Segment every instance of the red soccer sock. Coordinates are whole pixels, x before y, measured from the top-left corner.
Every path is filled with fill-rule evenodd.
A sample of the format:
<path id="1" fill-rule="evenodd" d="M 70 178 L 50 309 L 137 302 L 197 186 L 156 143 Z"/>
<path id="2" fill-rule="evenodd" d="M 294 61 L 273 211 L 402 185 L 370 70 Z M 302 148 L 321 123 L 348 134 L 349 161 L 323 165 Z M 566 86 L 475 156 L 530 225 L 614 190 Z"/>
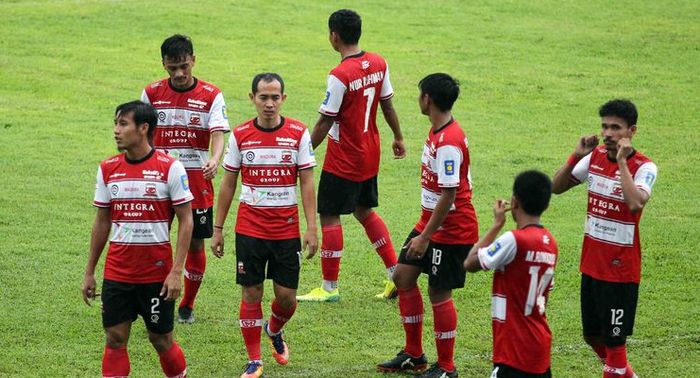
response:
<path id="1" fill-rule="evenodd" d="M 627 377 L 627 367 L 628 365 L 626 351 L 626 345 L 622 345 L 611 347 L 606 347 L 606 362 L 603 369 L 603 378 L 622 378 Z"/>
<path id="2" fill-rule="evenodd" d="M 386 268 L 389 269 L 397 264 L 397 257 L 386 225 L 383 220 L 376 212 L 372 211 L 369 216 L 364 219 L 361 223 L 363 226 L 370 242 L 375 249 L 382 260 Z"/>
<path id="3" fill-rule="evenodd" d="M 260 341 L 261 337 L 262 321 L 263 314 L 261 302 L 253 303 L 248 303 L 242 300 L 241 299 L 239 321 L 242 334 L 248 355 L 250 361 L 261 360 Z"/>
<path id="4" fill-rule="evenodd" d="M 413 288 L 405 290 L 401 289 L 398 290 L 399 300 L 399 307 L 403 326 L 405 333 L 405 342 L 404 351 L 413 357 L 418 357 L 423 354 L 422 343 L 422 334 L 424 310 L 422 297 L 418 287 L 414 286 Z"/>
<path id="5" fill-rule="evenodd" d="M 285 308 L 280 305 L 276 299 L 272 301 L 271 310 L 272 313 L 268 325 L 269 331 L 273 334 L 279 333 L 283 327 L 289 320 L 293 315 L 295 311 L 296 307 L 296 301 L 291 308 Z"/>
<path id="6" fill-rule="evenodd" d="M 177 342 L 173 341 L 172 346 L 166 351 L 159 354 L 160 362 L 164 374 L 169 378 L 182 378 L 186 377 L 187 371 L 186 367 L 186 362 L 184 354 Z"/>
<path id="7" fill-rule="evenodd" d="M 114 349 L 107 346 L 105 346 L 102 362 L 102 376 L 104 377 L 117 378 L 128 377 L 130 370 L 130 362 L 126 346 Z"/>
<path id="8" fill-rule="evenodd" d="M 337 281 L 339 274 L 340 264 L 343 248 L 343 238 L 342 225 L 338 224 L 339 225 L 322 226 L 322 241 L 320 254 L 321 258 L 322 271 L 323 279 L 329 281 Z"/>
<path id="9" fill-rule="evenodd" d="M 456 334 L 457 318 L 457 313 L 452 298 L 432 305 L 434 321 L 435 341 L 437 350 L 438 360 L 438 365 L 444 370 L 450 372 L 455 369 L 454 362 L 454 347 Z"/>
<path id="10" fill-rule="evenodd" d="M 203 279 L 206 266 L 206 254 L 203 247 L 201 250 L 189 250 L 187 255 L 184 274 L 185 278 L 184 283 L 184 295 L 178 307 L 188 306 L 191 310 L 194 306 L 195 299 Z"/>

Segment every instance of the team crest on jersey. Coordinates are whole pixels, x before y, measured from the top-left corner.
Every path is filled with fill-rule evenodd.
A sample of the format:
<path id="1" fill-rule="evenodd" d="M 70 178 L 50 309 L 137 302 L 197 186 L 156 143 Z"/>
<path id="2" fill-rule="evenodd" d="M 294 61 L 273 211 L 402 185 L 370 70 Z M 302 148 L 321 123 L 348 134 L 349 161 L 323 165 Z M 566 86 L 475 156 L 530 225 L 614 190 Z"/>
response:
<path id="1" fill-rule="evenodd" d="M 201 124 L 201 118 L 199 114 L 191 114 L 189 120 L 189 125 L 194 126 L 200 126 Z"/>
<path id="2" fill-rule="evenodd" d="M 547 235 L 543 235 L 542 242 L 543 240 L 543 244 L 548 245 L 550 244 L 550 239 Z"/>
<path id="3" fill-rule="evenodd" d="M 361 63 L 362 69 L 368 69 L 370 66 L 370 62 L 366 60 L 363 60 Z"/>
<path id="4" fill-rule="evenodd" d="M 489 247 L 487 251 L 488 255 L 492 257 L 493 256 L 500 250 L 502 246 L 501 246 L 500 242 L 496 242 Z"/>
<path id="5" fill-rule="evenodd" d="M 622 197 L 623 193 L 623 190 L 621 184 L 617 183 L 615 184 L 614 184 L 610 194 L 613 196 L 618 197 Z"/>
<path id="6" fill-rule="evenodd" d="M 454 164 L 454 160 L 446 160 L 444 163 L 445 173 L 447 176 L 451 176 L 454 175 L 455 169 Z"/>
<path id="7" fill-rule="evenodd" d="M 151 183 L 146 183 L 145 186 L 144 196 L 147 197 L 153 197 L 157 196 L 157 189 L 155 184 Z"/>
<path id="8" fill-rule="evenodd" d="M 285 164 L 291 164 L 293 163 L 292 158 L 293 156 L 291 151 L 282 151 L 280 163 Z"/>
<path id="9" fill-rule="evenodd" d="M 186 175 L 181 175 L 180 179 L 183 190 L 189 190 L 189 183 L 187 175 L 185 174 Z"/>

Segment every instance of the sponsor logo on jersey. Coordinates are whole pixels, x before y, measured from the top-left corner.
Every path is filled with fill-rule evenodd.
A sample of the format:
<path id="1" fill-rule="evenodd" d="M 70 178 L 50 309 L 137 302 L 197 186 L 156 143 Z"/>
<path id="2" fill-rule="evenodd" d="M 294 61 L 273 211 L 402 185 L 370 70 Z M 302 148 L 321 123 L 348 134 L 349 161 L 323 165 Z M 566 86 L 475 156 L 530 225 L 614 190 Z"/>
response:
<path id="1" fill-rule="evenodd" d="M 653 173 L 649 172 L 647 172 L 647 173 L 644 180 L 647 185 L 651 187 L 652 186 L 654 182 L 656 177 Z"/>
<path id="2" fill-rule="evenodd" d="M 172 103 L 169 101 L 160 100 L 153 103 L 154 107 L 156 105 L 168 105 Z"/>
<path id="3" fill-rule="evenodd" d="M 226 110 L 226 106 L 222 106 L 222 115 L 225 120 L 228 120 L 228 118 Z"/>
<path id="4" fill-rule="evenodd" d="M 144 196 L 148 197 L 152 197 L 157 196 L 157 189 L 155 184 L 151 183 L 146 183 L 145 187 Z"/>
<path id="5" fill-rule="evenodd" d="M 145 178 L 149 178 L 160 179 L 163 175 L 163 173 L 159 171 L 155 170 L 142 170 L 143 177 Z"/>
<path id="6" fill-rule="evenodd" d="M 302 131 L 303 129 L 302 127 L 293 123 L 290 124 L 290 128 L 291 128 L 298 131 Z"/>
<path id="7" fill-rule="evenodd" d="M 276 142 L 281 146 L 294 146 L 297 144 L 297 140 L 293 138 L 281 137 L 276 137 Z"/>
<path id="8" fill-rule="evenodd" d="M 196 126 L 201 126 L 201 118 L 199 114 L 191 114 L 189 120 L 189 125 Z"/>
<path id="9" fill-rule="evenodd" d="M 310 156 L 315 156 L 313 148 L 313 145 L 311 144 L 308 145 L 309 151 Z"/>
<path id="10" fill-rule="evenodd" d="M 114 173 L 110 175 L 109 178 L 116 178 L 126 176 L 126 173 Z"/>
<path id="11" fill-rule="evenodd" d="M 326 91 L 325 98 L 322 103 L 324 105 L 328 105 L 328 104 L 330 97 L 330 91 Z"/>
<path id="12" fill-rule="evenodd" d="M 282 151 L 280 163 L 285 164 L 291 164 L 293 163 L 292 158 L 293 156 L 291 151 Z"/>
<path id="13" fill-rule="evenodd" d="M 180 179 L 183 190 L 189 190 L 189 183 L 187 175 L 185 174 L 186 175 L 181 175 Z"/>
<path id="14" fill-rule="evenodd" d="M 246 272 L 244 267 L 244 263 L 239 261 L 237 264 L 237 270 L 239 274 L 246 274 Z M 240 321 L 243 322 L 243 320 Z"/>
<path id="15" fill-rule="evenodd" d="M 187 100 L 188 106 L 195 108 L 202 109 L 206 107 L 207 106 L 207 102 L 199 100 L 193 99 L 188 98 Z"/>
<path id="16" fill-rule="evenodd" d="M 496 242 L 490 246 L 487 251 L 487 254 L 492 257 L 493 256 L 500 250 L 502 246 L 501 246 L 500 242 Z"/>
<path id="17" fill-rule="evenodd" d="M 550 239 L 547 235 L 543 235 L 542 242 L 543 240 L 543 244 L 548 245 L 550 244 Z"/>
<path id="18" fill-rule="evenodd" d="M 247 161 L 252 162 L 255 158 L 255 153 L 252 151 L 248 151 L 247 153 L 246 151 L 245 157 Z"/>
<path id="19" fill-rule="evenodd" d="M 370 62 L 366 60 L 363 60 L 361 63 L 362 69 L 366 69 L 370 67 Z"/>
<path id="20" fill-rule="evenodd" d="M 158 112 L 158 117 L 159 121 L 164 122 L 166 118 L 167 117 L 165 112 L 161 111 Z"/>
<path id="21" fill-rule="evenodd" d="M 455 169 L 454 164 L 454 160 L 446 160 L 444 163 L 445 174 L 448 176 L 450 176 L 454 175 Z"/>

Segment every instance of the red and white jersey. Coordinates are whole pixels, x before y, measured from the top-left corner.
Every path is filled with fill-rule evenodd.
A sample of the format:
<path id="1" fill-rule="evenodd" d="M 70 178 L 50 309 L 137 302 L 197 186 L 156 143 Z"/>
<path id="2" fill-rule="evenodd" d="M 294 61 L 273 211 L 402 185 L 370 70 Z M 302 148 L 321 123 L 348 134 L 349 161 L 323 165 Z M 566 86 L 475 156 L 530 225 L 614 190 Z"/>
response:
<path id="1" fill-rule="evenodd" d="M 309 132 L 304 124 L 291 118 L 282 117 L 281 125 L 273 129 L 263 129 L 256 125 L 255 118 L 235 128 L 230 136 L 227 151 L 222 165 L 227 171 L 240 172 L 241 182 L 240 204 L 238 210 L 235 232 L 253 237 L 272 240 L 278 240 L 296 238 L 300 237 L 299 228 L 296 185 L 299 170 L 313 168 L 316 164 Z"/>
<path id="2" fill-rule="evenodd" d="M 181 161 L 188 173 L 192 192 L 195 198 L 191 205 L 195 209 L 205 209 L 213 206 L 214 191 L 211 180 L 204 180 L 202 168 L 209 159 L 210 133 L 217 131 L 229 132 L 230 130 L 224 98 L 220 90 L 212 84 L 196 79 L 193 87 L 185 90 L 179 90 L 172 87 L 167 78 L 146 86 L 140 100 L 155 107 L 158 112 L 158 126 L 154 136 L 154 146 L 177 158 Z"/>
<path id="3" fill-rule="evenodd" d="M 467 137 L 456 120 L 452 120 L 447 124 L 441 127 L 437 132 L 432 127 L 425 142 L 421 163 L 421 182 L 422 190 L 421 197 L 422 215 L 415 227 L 418 232 L 423 231 L 431 216 L 440 197 L 443 188 L 457 188 L 455 201 L 446 217 L 436 232 L 432 235 L 431 240 L 438 243 L 451 244 L 475 244 L 478 240 L 478 225 L 475 210 L 471 203 L 472 187 L 470 168 L 470 160 Z"/>
<path id="4" fill-rule="evenodd" d="M 187 174 L 182 164 L 174 158 L 160 151 L 154 149 L 146 158 L 135 162 L 127 160 L 124 154 L 117 155 L 102 162 L 97 172 L 94 206 L 110 209 L 112 223 L 110 241 L 105 264 L 104 279 L 130 283 L 152 283 L 164 281 L 172 266 L 172 251 L 169 238 L 171 221 L 174 216 L 173 206 L 181 205 L 194 200 L 189 187 Z"/>
<path id="5" fill-rule="evenodd" d="M 393 97 L 393 90 L 389 78 L 389 71 L 386 61 L 380 56 L 366 51 L 344 58 L 340 64 L 329 73 L 325 98 L 319 110 L 319 113 L 336 118 L 328 134 L 328 141 L 323 170 L 350 181 L 361 182 L 378 175 L 380 155 L 379 134 L 376 123 L 376 114 L 379 101 Z"/>
<path id="6" fill-rule="evenodd" d="M 492 292 L 493 362 L 504 364 L 522 371 L 535 374 L 543 373 L 551 366 L 551 332 L 548 326 L 545 310 L 549 292 L 553 285 L 553 276 L 558 254 L 558 250 L 556 242 L 548 230 L 538 225 L 530 225 L 520 229 L 512 230 L 502 235 L 488 247 L 479 249 L 478 255 L 481 266 L 484 270 L 495 270 L 493 279 Z"/>
<path id="7" fill-rule="evenodd" d="M 596 279 L 611 282 L 628 282 L 639 283 L 641 275 L 641 249 L 639 235 L 639 222 L 643 211 L 632 213 L 624 200 L 621 182 L 617 162 L 608 161 L 605 146 L 599 146 L 577 163 L 573 170 L 571 179 L 576 183 L 588 182 L 588 204 L 587 215 L 580 267 L 581 272 Z M 651 195 L 651 190 L 657 176 L 657 167 L 649 158 L 636 151 L 632 156 L 627 159 L 627 164 L 636 186 Z"/>

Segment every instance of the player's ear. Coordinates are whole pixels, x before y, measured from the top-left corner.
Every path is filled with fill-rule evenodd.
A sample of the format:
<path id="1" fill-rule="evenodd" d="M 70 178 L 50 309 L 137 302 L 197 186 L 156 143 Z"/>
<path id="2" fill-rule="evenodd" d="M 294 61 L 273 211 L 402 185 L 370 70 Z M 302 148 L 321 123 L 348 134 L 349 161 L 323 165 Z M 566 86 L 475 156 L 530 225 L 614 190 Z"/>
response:
<path id="1" fill-rule="evenodd" d="M 192 66 L 193 66 L 195 65 L 196 57 L 195 55 L 192 55 Z"/>
<path id="2" fill-rule="evenodd" d="M 251 101 L 251 102 L 255 102 L 254 101 L 255 96 L 254 93 L 251 92 L 250 94 L 249 92 L 249 97 Z"/>
<path id="3" fill-rule="evenodd" d="M 634 136 L 636 132 L 637 128 L 636 124 L 634 125 L 629 126 L 629 133 L 630 137 Z"/>
<path id="4" fill-rule="evenodd" d="M 287 94 L 285 93 L 283 94 L 282 94 L 281 98 L 281 102 L 284 102 L 286 100 L 287 96 Z"/>

